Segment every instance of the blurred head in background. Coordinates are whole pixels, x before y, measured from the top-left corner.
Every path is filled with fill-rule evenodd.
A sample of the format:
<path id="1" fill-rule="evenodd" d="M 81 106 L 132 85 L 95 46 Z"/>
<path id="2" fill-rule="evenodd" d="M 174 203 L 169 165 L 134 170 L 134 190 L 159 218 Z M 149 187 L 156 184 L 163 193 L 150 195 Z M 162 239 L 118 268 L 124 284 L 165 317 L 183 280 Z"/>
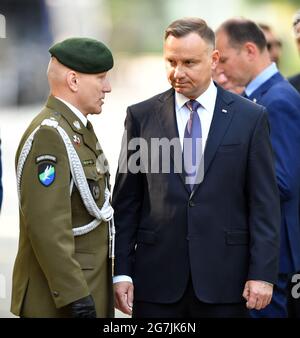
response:
<path id="1" fill-rule="evenodd" d="M 298 10 L 294 16 L 293 21 L 293 30 L 297 46 L 299 54 L 300 54 L 300 10 Z"/>
<path id="2" fill-rule="evenodd" d="M 266 39 L 262 31 L 253 21 L 241 18 L 234 18 L 226 21 L 220 26 L 216 32 L 216 46 L 220 53 L 220 58 L 218 66 L 220 72 L 224 73 L 228 80 L 229 81 L 239 86 L 246 86 L 260 73 L 271 64 L 270 56 L 267 47 Z"/>
<path id="3" fill-rule="evenodd" d="M 280 58 L 282 53 L 282 44 L 280 40 L 274 33 L 272 29 L 269 25 L 263 23 L 259 23 L 258 25 L 263 32 L 265 36 L 267 43 L 267 48 L 269 52 L 271 60 L 271 61 L 275 62 L 278 66 L 280 62 Z"/>

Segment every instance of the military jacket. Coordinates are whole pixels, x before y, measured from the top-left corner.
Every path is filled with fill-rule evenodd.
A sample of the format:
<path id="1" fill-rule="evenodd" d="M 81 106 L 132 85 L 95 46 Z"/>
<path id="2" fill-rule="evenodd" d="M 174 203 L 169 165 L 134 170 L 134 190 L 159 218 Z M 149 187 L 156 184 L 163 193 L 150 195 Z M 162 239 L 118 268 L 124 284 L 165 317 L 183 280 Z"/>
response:
<path id="1" fill-rule="evenodd" d="M 40 127 L 35 134 L 31 150 L 26 160 L 21 177 L 20 202 L 20 229 L 19 246 L 13 273 L 12 301 L 11 310 L 14 314 L 26 317 L 66 317 L 70 316 L 68 304 L 91 293 L 95 302 L 98 317 L 113 317 L 112 275 L 108 249 L 108 224 L 104 221 L 95 229 L 84 235 L 74 237 L 72 229 L 88 223 L 94 219 L 86 210 L 76 186 L 71 184 L 71 178 L 70 165 L 65 145 L 61 137 L 55 128 L 46 125 Z M 32 122 L 22 137 L 16 156 L 17 165 L 22 148 L 29 135 L 46 119 L 56 120 L 67 133 L 79 157 L 87 179 L 90 190 L 97 205 L 101 208 L 104 201 L 104 191 L 109 174 L 106 170 L 107 162 L 90 122 L 86 128 L 79 118 L 62 102 L 51 95 L 44 109 Z"/>

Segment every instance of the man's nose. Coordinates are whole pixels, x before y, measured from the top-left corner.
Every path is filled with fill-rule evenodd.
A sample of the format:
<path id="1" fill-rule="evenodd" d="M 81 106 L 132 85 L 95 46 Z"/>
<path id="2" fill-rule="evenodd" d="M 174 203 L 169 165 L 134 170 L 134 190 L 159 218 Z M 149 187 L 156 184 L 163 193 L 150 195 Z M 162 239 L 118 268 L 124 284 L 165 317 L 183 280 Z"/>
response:
<path id="1" fill-rule="evenodd" d="M 182 78 L 184 76 L 184 72 L 181 66 L 177 66 L 176 68 L 175 66 L 174 73 L 174 78 L 177 79 Z"/>
<path id="2" fill-rule="evenodd" d="M 103 86 L 103 91 L 108 93 L 111 92 L 112 88 L 111 89 L 110 81 L 107 79 L 105 79 L 104 88 Z"/>

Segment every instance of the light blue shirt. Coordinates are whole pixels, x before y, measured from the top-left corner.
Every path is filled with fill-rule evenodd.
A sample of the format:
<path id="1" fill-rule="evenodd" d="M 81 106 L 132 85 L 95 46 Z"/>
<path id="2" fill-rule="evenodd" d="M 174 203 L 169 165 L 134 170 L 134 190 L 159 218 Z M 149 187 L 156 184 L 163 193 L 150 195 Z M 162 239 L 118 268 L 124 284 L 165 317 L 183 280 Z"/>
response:
<path id="1" fill-rule="evenodd" d="M 258 88 L 264 83 L 277 73 L 278 73 L 278 69 L 275 63 L 273 62 L 271 65 L 266 68 L 255 78 L 246 86 L 245 92 L 248 97 Z"/>

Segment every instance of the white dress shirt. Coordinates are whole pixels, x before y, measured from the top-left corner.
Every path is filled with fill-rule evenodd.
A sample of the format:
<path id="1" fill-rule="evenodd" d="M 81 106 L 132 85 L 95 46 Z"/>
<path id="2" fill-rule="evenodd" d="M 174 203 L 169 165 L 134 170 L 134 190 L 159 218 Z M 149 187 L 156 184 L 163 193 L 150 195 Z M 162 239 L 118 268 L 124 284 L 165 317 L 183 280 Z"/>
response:
<path id="1" fill-rule="evenodd" d="M 212 119 L 216 101 L 217 93 L 217 89 L 212 80 L 211 80 L 210 84 L 206 91 L 203 93 L 196 99 L 201 105 L 197 110 L 201 122 L 202 134 L 202 151 L 204 152 L 205 147 Z M 186 125 L 190 115 L 190 111 L 185 105 L 186 102 L 190 100 L 190 99 L 179 93 L 175 92 L 175 105 L 177 126 L 182 149 L 183 149 L 183 145 L 184 133 Z M 113 277 L 113 283 L 122 282 L 132 282 L 132 278 L 126 275 L 119 275 Z"/>
<path id="2" fill-rule="evenodd" d="M 204 152 L 205 147 L 211 123 L 215 106 L 217 93 L 217 89 L 212 80 L 209 86 L 206 91 L 197 98 L 195 100 L 199 102 L 201 105 L 197 110 L 197 112 L 201 122 L 202 136 L 202 152 Z M 179 93 L 175 92 L 175 105 L 177 125 L 180 141 L 182 147 L 183 149 L 183 141 L 185 128 L 188 120 L 190 116 L 190 111 L 185 104 L 185 103 L 189 101 L 190 99 Z"/>

